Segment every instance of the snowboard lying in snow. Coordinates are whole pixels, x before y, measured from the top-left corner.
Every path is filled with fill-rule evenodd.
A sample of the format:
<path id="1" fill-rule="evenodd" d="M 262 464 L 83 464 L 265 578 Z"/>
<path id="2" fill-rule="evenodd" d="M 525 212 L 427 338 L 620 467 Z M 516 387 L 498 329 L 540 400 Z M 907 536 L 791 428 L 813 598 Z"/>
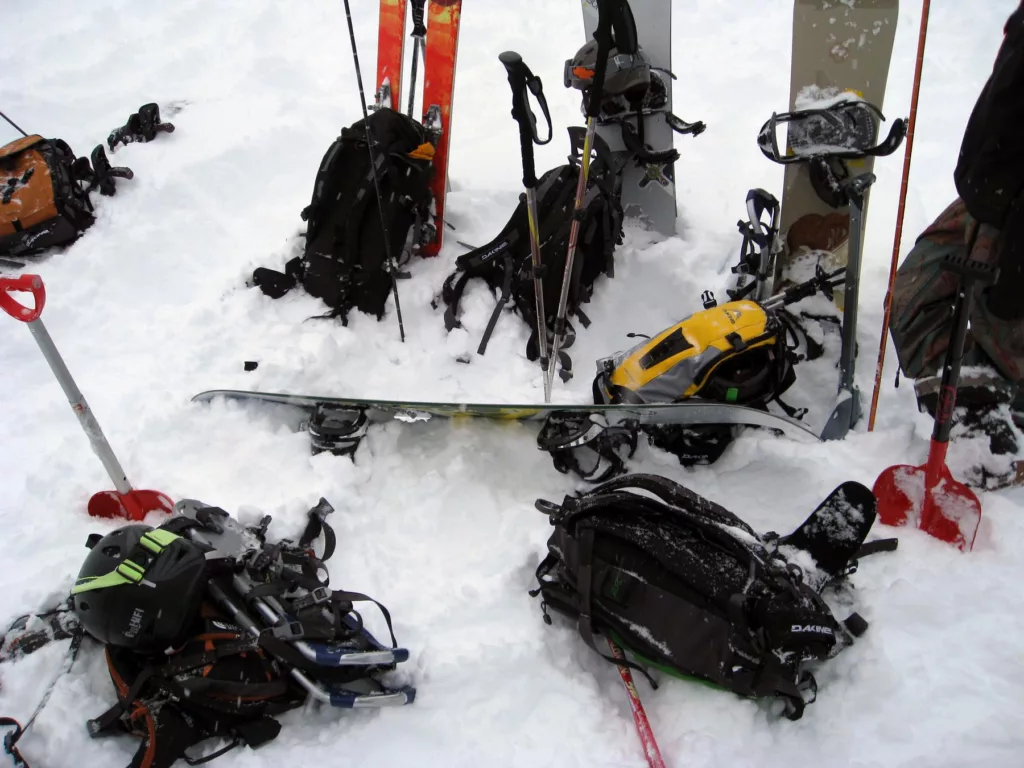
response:
<path id="1" fill-rule="evenodd" d="M 639 424 L 724 425 L 763 427 L 779 431 L 787 436 L 816 442 L 820 438 L 810 427 L 795 419 L 744 406 L 693 400 L 679 403 L 636 405 L 548 404 L 484 404 L 421 402 L 357 399 L 237 390 L 210 390 L 195 395 L 191 401 L 201 403 L 220 398 L 300 407 L 312 412 L 319 404 L 361 412 L 373 423 L 394 420 L 409 422 L 425 421 L 435 418 L 480 418 L 516 421 L 543 421 L 553 414 L 601 414 L 610 425 L 633 421 Z"/>

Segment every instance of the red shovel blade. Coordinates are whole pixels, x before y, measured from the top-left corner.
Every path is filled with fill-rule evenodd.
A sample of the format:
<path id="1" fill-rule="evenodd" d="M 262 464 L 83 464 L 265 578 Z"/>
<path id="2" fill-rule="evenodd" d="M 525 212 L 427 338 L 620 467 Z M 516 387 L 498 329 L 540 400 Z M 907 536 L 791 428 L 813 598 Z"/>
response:
<path id="1" fill-rule="evenodd" d="M 937 482 L 927 491 L 927 466 L 894 465 L 881 472 L 874 485 L 873 492 L 878 502 L 878 517 L 884 524 L 894 526 L 912 524 L 934 537 L 957 546 L 962 551 L 968 551 L 972 548 L 981 517 L 981 503 L 970 488 L 954 479 L 944 464 L 938 467 Z"/>
<path id="2" fill-rule="evenodd" d="M 104 491 L 94 494 L 89 500 L 87 510 L 90 516 L 105 518 L 123 518 L 134 521 L 143 521 L 149 512 L 156 511 L 167 513 L 173 512 L 174 505 L 171 499 L 163 493 L 151 490 L 139 490 L 135 489 L 123 494 L 116 491 Z"/>

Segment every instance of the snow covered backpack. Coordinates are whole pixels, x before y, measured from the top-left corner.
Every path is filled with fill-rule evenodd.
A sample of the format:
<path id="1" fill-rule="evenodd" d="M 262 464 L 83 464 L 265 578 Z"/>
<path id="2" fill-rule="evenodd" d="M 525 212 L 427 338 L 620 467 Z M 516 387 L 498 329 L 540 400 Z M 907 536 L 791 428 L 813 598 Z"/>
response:
<path id="1" fill-rule="evenodd" d="M 538 499 L 536 508 L 548 515 L 555 530 L 548 542 L 549 553 L 537 569 L 539 587 L 529 594 L 542 597 L 545 621 L 551 624 L 548 607 L 573 619 L 584 641 L 606 659 L 612 660 L 595 638 L 601 634 L 633 655 L 632 667 L 652 666 L 673 676 L 699 678 L 746 697 L 778 699 L 790 719 L 798 719 L 815 694 L 816 683 L 804 664 L 832 657 L 868 627 L 858 614 L 839 622 L 819 594 L 825 587 L 855 570 L 855 558 L 874 550 L 891 549 L 894 540 L 861 547 L 875 517 L 875 500 L 869 488 L 851 481 L 839 486 L 797 530 L 788 536 L 760 535 L 730 511 L 667 479 L 641 474 L 620 476 L 578 496 L 567 496 L 561 504 Z"/>
<path id="2" fill-rule="evenodd" d="M 538 358 L 536 306 L 525 195 L 521 195 L 519 203 L 505 227 L 492 241 L 456 258 L 456 270 L 444 281 L 441 296 L 446 306 L 445 323 L 447 331 L 460 327 L 459 304 L 470 279 L 482 279 L 498 299 L 476 352 L 483 354 L 503 309 L 510 303 L 531 330 L 526 352 L 531 361 Z M 615 247 L 622 242 L 621 176 L 602 140 L 595 140 L 596 154 L 590 165 L 588 187 L 584 201 L 577 251 L 570 280 L 566 317 L 577 316 L 585 328 L 590 322 L 579 306 L 590 300 L 594 283 L 601 274 L 613 276 L 613 255 Z M 585 130 L 574 126 L 569 131 L 572 147 L 570 163 L 551 169 L 540 177 L 536 190 L 546 324 L 550 335 L 553 331 L 564 274 Z M 572 369 L 568 357 L 564 355 L 560 361 L 564 375 Z M 574 334 L 570 326 L 563 349 L 571 346 Z"/>
<path id="3" fill-rule="evenodd" d="M 330 314 L 345 320 L 352 309 L 382 317 L 394 274 L 409 257 L 413 247 L 431 237 L 430 205 L 432 198 L 428 186 L 433 173 L 434 148 L 424 126 L 395 110 L 382 108 L 369 115 L 368 124 L 373 140 L 376 171 L 371 166 L 367 140 L 367 122 L 362 120 L 343 130 L 324 155 L 315 181 L 311 202 L 300 214 L 308 223 L 303 254 L 287 262 L 284 273 L 260 267 L 253 272 L 253 283 L 271 298 L 279 298 L 299 283 L 310 295 L 322 299 L 332 310 Z M 377 184 L 379 183 L 383 212 L 378 204 Z M 382 218 L 388 232 L 385 242 Z"/>

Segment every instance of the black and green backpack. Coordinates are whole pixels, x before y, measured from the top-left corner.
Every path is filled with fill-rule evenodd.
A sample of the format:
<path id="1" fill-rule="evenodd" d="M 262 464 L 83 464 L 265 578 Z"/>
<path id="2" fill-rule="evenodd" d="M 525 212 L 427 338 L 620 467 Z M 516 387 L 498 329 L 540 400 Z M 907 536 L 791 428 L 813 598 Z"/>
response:
<path id="1" fill-rule="evenodd" d="M 859 483 L 848 482 L 838 487 L 798 529 L 788 536 L 761 535 L 728 510 L 667 479 L 651 475 L 622 475 L 578 496 L 567 496 L 561 504 L 539 500 L 536 508 L 548 515 L 555 529 L 547 544 L 549 553 L 537 569 L 539 587 L 530 594 L 541 597 L 545 621 L 551 624 L 548 608 L 573 620 L 585 643 L 611 662 L 607 646 L 595 639 L 600 635 L 620 646 L 636 660 L 625 663 L 642 671 L 648 666 L 674 676 L 700 679 L 747 697 L 780 700 L 789 719 L 797 719 L 816 693 L 816 682 L 805 665 L 834 656 L 868 627 L 857 613 L 840 622 L 822 598 L 822 589 L 856 570 L 856 557 L 894 546 L 894 539 L 861 547 L 876 515 L 873 492 Z M 800 568 L 809 555 L 818 566 L 814 569 Z"/>

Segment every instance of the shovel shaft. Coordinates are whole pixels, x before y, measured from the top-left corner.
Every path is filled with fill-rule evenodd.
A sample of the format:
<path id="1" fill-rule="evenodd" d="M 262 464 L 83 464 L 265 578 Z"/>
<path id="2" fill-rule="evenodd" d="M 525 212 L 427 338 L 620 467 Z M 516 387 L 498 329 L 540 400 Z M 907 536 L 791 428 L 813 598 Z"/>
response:
<path id="1" fill-rule="evenodd" d="M 974 281 L 971 275 L 965 273 L 959 283 L 953 309 L 952 325 L 953 329 L 944 363 L 932 437 L 933 441 L 933 451 L 936 443 L 948 443 L 953 420 L 953 414 L 965 345 L 969 319 Z"/>
<path id="2" fill-rule="evenodd" d="M 94 451 L 101 461 L 117 491 L 122 494 L 128 494 L 132 489 L 123 470 L 81 392 L 78 388 L 40 318 L 28 322 L 28 327 L 65 394 L 83 429 L 91 442 Z"/>

